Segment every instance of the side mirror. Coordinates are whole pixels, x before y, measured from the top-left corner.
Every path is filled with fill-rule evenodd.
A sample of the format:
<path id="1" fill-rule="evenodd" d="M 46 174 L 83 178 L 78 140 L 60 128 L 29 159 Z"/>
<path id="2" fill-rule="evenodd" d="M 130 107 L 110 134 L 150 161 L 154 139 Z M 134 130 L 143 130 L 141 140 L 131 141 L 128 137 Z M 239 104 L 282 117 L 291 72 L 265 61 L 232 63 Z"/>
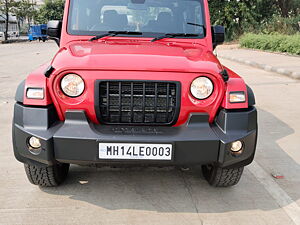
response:
<path id="1" fill-rule="evenodd" d="M 225 28 L 223 26 L 217 25 L 212 27 L 212 36 L 213 48 L 215 49 L 217 45 L 223 44 L 225 40 Z"/>
<path id="2" fill-rule="evenodd" d="M 62 25 L 62 22 L 57 20 L 51 20 L 53 21 L 49 21 L 47 25 L 47 34 L 51 40 L 52 39 L 55 40 L 55 41 L 59 47 L 60 41 Z"/>

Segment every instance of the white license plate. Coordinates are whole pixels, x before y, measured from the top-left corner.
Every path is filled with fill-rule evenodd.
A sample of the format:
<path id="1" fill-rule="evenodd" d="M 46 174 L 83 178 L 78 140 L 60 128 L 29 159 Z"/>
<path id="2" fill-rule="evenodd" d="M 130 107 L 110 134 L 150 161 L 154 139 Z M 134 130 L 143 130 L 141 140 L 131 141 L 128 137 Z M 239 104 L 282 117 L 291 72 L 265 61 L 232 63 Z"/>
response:
<path id="1" fill-rule="evenodd" d="M 172 160 L 172 144 L 140 144 L 120 143 L 99 143 L 99 159 L 106 159 L 127 160 Z"/>

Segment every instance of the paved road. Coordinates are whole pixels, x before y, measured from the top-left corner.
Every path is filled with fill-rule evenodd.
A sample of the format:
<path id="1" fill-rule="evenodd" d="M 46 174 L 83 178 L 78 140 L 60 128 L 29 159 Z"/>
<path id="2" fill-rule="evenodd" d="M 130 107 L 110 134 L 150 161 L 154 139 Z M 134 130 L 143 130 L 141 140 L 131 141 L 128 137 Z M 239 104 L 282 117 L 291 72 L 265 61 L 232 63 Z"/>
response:
<path id="1" fill-rule="evenodd" d="M 198 170 L 184 172 L 170 168 L 162 169 L 100 169 L 72 166 L 69 178 L 65 184 L 58 188 L 39 188 L 28 183 L 22 165 L 15 160 L 12 153 L 11 136 L 11 125 L 14 93 L 18 83 L 34 68 L 50 59 L 54 55 L 57 48 L 53 43 L 25 43 L 9 45 L 0 45 L 0 179 L 0 225 L 21 224 L 35 225 L 54 224 L 91 224 L 135 225 L 140 224 L 157 225 L 185 225 L 214 224 L 227 225 L 240 224 L 273 225 L 300 224 L 300 150 L 299 146 L 300 134 L 300 82 L 292 79 L 228 61 L 223 63 L 241 74 L 252 87 L 256 93 L 259 111 L 260 132 L 257 156 L 254 163 L 246 169 L 243 178 L 238 186 L 226 189 L 219 189 L 211 188 L 203 179 Z M 275 180 L 270 175 L 273 171 L 286 176 L 281 180 Z"/>
<path id="2" fill-rule="evenodd" d="M 292 78 L 300 79 L 300 56 L 294 56 L 278 53 L 275 54 L 258 50 L 252 50 L 248 49 L 238 48 L 238 45 L 224 45 L 218 47 L 216 51 L 219 57 L 252 66 L 272 72 L 275 72 L 279 74 L 286 75 Z"/>

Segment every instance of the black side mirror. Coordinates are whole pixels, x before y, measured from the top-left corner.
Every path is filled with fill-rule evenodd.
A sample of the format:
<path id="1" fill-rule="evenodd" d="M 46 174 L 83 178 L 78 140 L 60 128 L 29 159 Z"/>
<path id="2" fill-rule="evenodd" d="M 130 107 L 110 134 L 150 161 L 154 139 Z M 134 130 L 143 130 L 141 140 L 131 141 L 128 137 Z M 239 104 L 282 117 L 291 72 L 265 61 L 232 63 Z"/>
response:
<path id="1" fill-rule="evenodd" d="M 55 41 L 59 47 L 60 41 L 62 25 L 62 22 L 57 20 L 51 20 L 53 21 L 49 21 L 47 25 L 47 34 L 51 40 L 52 39 L 55 40 Z"/>
<path id="2" fill-rule="evenodd" d="M 212 27 L 212 36 L 213 48 L 215 49 L 217 45 L 223 44 L 225 40 L 225 28 L 223 26 L 217 25 Z"/>

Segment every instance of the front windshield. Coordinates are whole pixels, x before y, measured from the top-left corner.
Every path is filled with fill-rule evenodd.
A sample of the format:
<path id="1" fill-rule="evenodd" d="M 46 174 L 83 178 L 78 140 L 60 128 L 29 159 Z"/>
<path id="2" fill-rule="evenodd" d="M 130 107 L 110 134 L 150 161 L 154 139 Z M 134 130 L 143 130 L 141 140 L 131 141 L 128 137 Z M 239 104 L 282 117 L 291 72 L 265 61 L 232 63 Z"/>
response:
<path id="1" fill-rule="evenodd" d="M 75 35 L 100 35 L 108 32 L 109 31 L 125 31 L 142 32 L 143 36 L 156 37 L 156 36 L 168 33 L 174 33 L 197 34 L 197 38 L 203 38 L 205 35 L 205 27 L 203 5 L 203 0 L 71 0 L 68 27 L 68 33 Z"/>

